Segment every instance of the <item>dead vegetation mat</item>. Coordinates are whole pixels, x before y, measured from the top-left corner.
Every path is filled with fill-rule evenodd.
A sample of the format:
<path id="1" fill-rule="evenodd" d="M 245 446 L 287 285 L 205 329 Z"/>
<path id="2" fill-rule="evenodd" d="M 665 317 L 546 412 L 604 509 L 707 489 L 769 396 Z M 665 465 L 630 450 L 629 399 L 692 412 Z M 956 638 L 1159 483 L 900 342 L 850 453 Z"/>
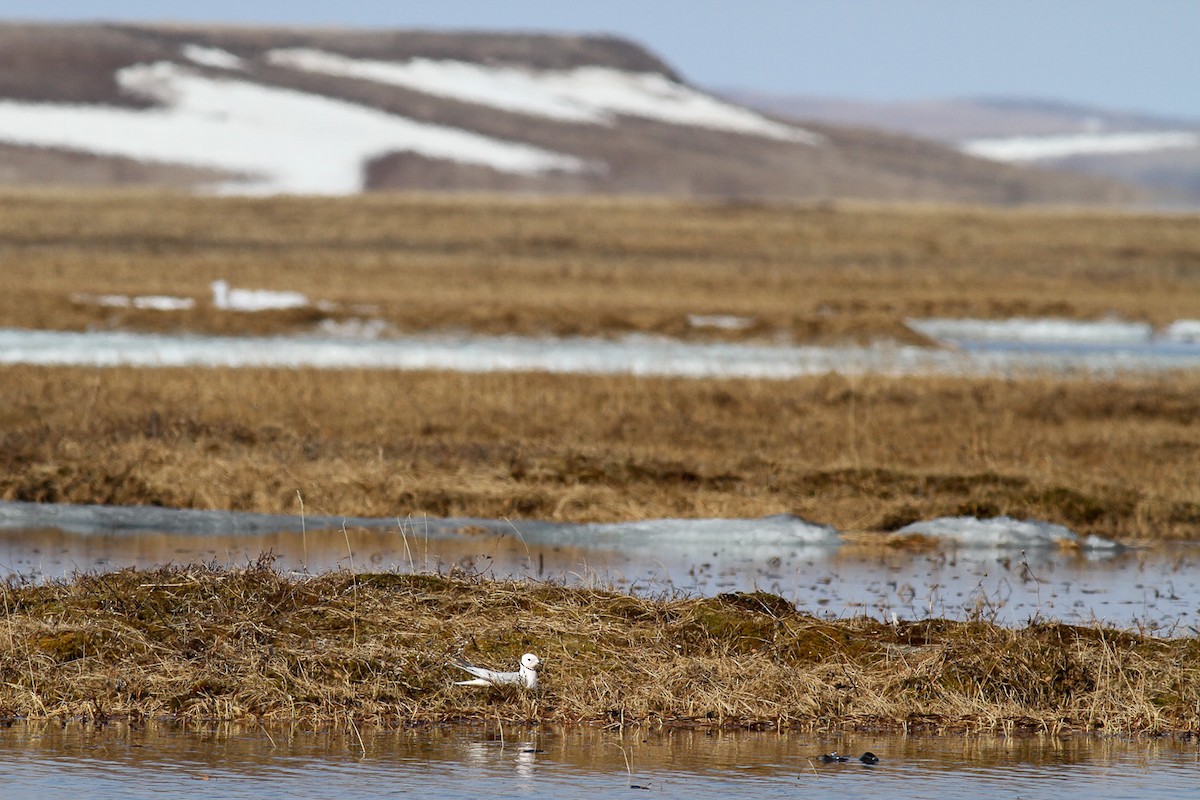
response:
<path id="1" fill-rule="evenodd" d="M 917 621 L 886 624 L 868 618 L 826 620 L 803 613 L 781 598 L 764 593 L 728 594 L 712 598 L 653 598 L 542 583 L 468 580 L 432 574 L 281 575 L 266 558 L 241 569 L 190 565 L 83 575 L 44 584 L 8 584 L 3 589 L 4 624 L 0 629 L 0 714 L 9 718 L 89 719 L 291 720 L 318 725 L 412 724 L 495 719 L 597 724 L 822 729 L 868 726 L 912 730 L 1013 730 L 1135 732 L 1194 732 L 1200 730 L 1200 643 L 1194 638 L 1164 639 L 1101 628 L 1035 622 L 1014 630 L 983 622 Z M 463 688 L 448 661 L 457 655 L 506 669 L 528 650 L 543 658 L 542 687 L 535 691 Z"/>

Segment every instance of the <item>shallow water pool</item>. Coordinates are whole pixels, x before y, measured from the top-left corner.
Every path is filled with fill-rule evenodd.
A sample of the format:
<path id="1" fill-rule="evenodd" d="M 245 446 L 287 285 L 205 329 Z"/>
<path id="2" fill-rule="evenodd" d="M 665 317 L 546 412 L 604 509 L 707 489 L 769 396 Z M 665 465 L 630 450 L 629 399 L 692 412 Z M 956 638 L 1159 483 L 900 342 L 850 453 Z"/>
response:
<path id="1" fill-rule="evenodd" d="M 1057 546 L 1015 547 L 946 545 L 922 551 L 842 543 L 834 532 L 802 538 L 790 535 L 795 523 L 769 518 L 758 528 L 753 520 L 664 521 L 657 532 L 644 523 L 601 527 L 522 522 L 443 520 L 392 522 L 390 526 L 305 530 L 282 529 L 244 528 L 247 516 L 217 512 L 217 528 L 205 528 L 206 512 L 186 512 L 196 529 L 28 527 L 0 524 L 0 574 L 19 580 L 45 580 L 86 572 L 190 562 L 242 567 L 269 552 L 280 570 L 302 574 L 344 569 L 359 572 L 418 572 L 542 580 L 651 595 L 711 596 L 724 592 L 764 590 L 782 596 L 809 613 L 837 618 L 865 615 L 880 619 L 981 619 L 1015 626 L 1036 619 L 1082 624 L 1097 622 L 1169 636 L 1195 635 L 1200 627 L 1200 544 L 1164 544 L 1148 549 L 1125 548 L 1090 550 Z M 17 505 L 0 503 L 0 511 Z"/>
<path id="2" fill-rule="evenodd" d="M 227 727 L 195 730 L 158 724 L 136 730 L 120 723 L 96 729 L 80 724 L 17 724 L 0 732 L 0 783 L 8 797 L 65 798 L 276 798 L 487 797 L 491 798 L 636 797 L 726 798 L 731 797 L 979 798 L 984 797 L 1127 798 L 1162 800 L 1195 796 L 1200 764 L 1196 741 L 1171 739 L 1118 739 L 1037 737 L 848 735 L 825 737 L 737 732 L 607 732 L 589 728 L 527 729 L 514 726 L 469 729 L 369 730 L 330 733 Z M 868 750 L 880 756 L 879 764 L 823 763 L 818 755 L 835 751 L 856 756 Z"/>

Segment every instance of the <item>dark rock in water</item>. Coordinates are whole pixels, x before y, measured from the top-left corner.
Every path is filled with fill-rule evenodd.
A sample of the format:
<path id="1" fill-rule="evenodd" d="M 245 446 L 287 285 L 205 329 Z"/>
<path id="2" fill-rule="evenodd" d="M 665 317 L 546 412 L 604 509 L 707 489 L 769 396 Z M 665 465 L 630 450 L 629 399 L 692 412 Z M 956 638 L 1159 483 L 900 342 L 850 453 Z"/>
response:
<path id="1" fill-rule="evenodd" d="M 824 763 L 845 763 L 851 761 L 851 757 L 839 754 L 835 752 L 819 755 L 818 760 Z M 874 753 L 867 751 L 862 754 L 857 760 L 864 764 L 873 765 L 879 763 L 880 759 Z"/>

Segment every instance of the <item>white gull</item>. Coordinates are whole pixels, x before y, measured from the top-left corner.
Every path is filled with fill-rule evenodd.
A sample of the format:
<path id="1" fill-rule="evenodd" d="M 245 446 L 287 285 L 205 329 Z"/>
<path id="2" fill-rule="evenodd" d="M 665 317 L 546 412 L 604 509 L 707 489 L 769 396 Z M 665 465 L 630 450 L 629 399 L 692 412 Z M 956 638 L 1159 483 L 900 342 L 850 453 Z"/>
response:
<path id="1" fill-rule="evenodd" d="M 535 654 L 527 653 L 521 657 L 518 671 L 508 672 L 499 672 L 476 666 L 460 660 L 453 662 L 455 666 L 474 676 L 472 680 L 456 682 L 456 685 L 473 686 L 491 686 L 520 685 L 527 689 L 537 689 L 538 682 L 537 671 L 541 663 L 539 658 Z"/>

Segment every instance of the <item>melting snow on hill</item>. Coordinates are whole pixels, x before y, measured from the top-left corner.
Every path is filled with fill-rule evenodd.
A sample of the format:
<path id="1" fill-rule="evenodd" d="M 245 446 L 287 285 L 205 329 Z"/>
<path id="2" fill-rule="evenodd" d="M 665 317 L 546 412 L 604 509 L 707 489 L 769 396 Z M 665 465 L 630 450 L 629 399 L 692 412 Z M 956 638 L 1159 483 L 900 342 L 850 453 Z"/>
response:
<path id="1" fill-rule="evenodd" d="M 961 149 L 968 154 L 1003 162 L 1022 162 L 1092 155 L 1113 155 L 1150 152 L 1167 149 L 1200 147 L 1200 133 L 1184 131 L 1161 131 L 1157 132 L 1122 132 L 1100 133 L 1095 132 L 1048 136 L 1031 136 L 979 139 L 964 143 Z"/>
<path id="2" fill-rule="evenodd" d="M 220 187 L 223 191 L 254 193 L 345 194 L 362 190 L 364 162 L 390 152 L 407 151 L 431 158 L 485 166 L 504 172 L 530 174 L 551 171 L 578 172 L 588 167 L 580 159 L 459 129 L 419 122 L 346 101 L 229 78 L 214 78 L 170 62 L 129 66 L 116 73 L 121 88 L 158 100 L 164 106 L 147 110 L 0 100 L 0 141 L 209 168 L 251 176 L 251 181 Z M 212 53 L 200 53 L 200 59 L 214 60 Z"/>
<path id="3" fill-rule="evenodd" d="M 347 194 L 363 190 L 363 167 L 369 160 L 393 152 L 405 152 L 518 174 L 599 170 L 605 166 L 519 142 L 497 139 L 462 129 L 426 123 L 331 97 L 259 84 L 235 75 L 212 76 L 196 68 L 165 61 L 120 69 L 114 77 L 122 90 L 158 101 L 160 107 L 145 109 L 0 100 L 0 142 L 62 149 L 219 170 L 246 178 L 216 187 L 219 192 L 246 194 Z M 268 53 L 269 62 L 296 70 L 363 79 L 509 111 L 563 121 L 607 125 L 622 115 L 813 144 L 819 137 L 699 92 L 656 73 L 633 73 L 598 66 L 555 72 L 425 59 L 398 62 L 360 60 L 318 50 L 284 49 Z M 228 51 L 189 43 L 181 48 L 182 57 L 201 68 L 245 73 L 249 62 Z"/>
<path id="4" fill-rule="evenodd" d="M 813 144 L 819 139 L 810 132 L 771 120 L 755 112 L 722 101 L 678 83 L 658 73 L 638 73 L 597 66 L 580 67 L 569 70 L 534 70 L 518 66 L 488 65 L 458 61 L 417 58 L 402 62 L 355 59 L 329 52 L 302 48 L 272 50 L 267 57 L 271 63 L 296 69 L 330 75 L 363 79 L 504 110 L 572 122 L 611 124 L 616 115 L 628 115 L 677 124 L 698 126 Z"/>
<path id="5" fill-rule="evenodd" d="M 182 54 L 188 59 L 199 65 L 221 69 L 236 70 L 245 70 L 246 62 L 238 56 L 223 49 L 192 44 L 182 47 Z"/>

